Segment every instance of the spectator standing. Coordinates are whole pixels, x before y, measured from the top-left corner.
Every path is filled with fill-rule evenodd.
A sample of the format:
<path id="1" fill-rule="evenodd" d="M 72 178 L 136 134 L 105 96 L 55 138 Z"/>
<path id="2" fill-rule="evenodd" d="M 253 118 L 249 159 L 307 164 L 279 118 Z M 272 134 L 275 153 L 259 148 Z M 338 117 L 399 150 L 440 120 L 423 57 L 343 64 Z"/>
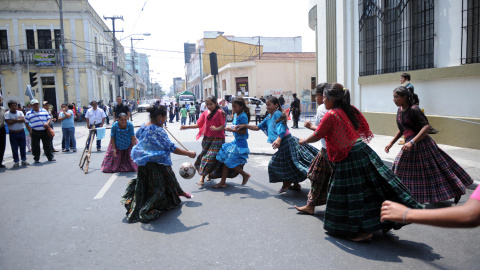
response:
<path id="1" fill-rule="evenodd" d="M 61 109 L 62 107 L 62 112 L 60 112 L 58 120 L 61 121 L 62 127 L 62 132 L 65 148 L 61 151 L 65 152 L 69 152 L 70 150 L 71 145 L 73 147 L 72 151 L 75 152 L 77 151 L 76 147 L 75 132 L 75 126 L 73 116 L 73 105 L 69 103 L 68 107 L 67 104 L 62 104 Z"/>
<path id="2" fill-rule="evenodd" d="M 85 115 L 86 120 L 88 129 L 92 129 L 94 127 L 96 128 L 103 127 L 105 120 L 105 114 L 103 110 L 99 108 L 98 109 L 98 105 L 96 101 L 92 101 L 91 104 L 92 108 L 88 109 L 87 113 Z M 97 151 L 101 151 L 101 140 L 97 140 Z M 87 149 L 89 146 L 90 140 L 90 136 L 87 140 Z M 95 130 L 95 134 L 94 137 L 96 135 L 96 131 Z"/>
<path id="3" fill-rule="evenodd" d="M 133 103 L 134 102 L 130 103 L 128 107 L 130 112 L 129 118 L 130 116 L 130 121 L 133 121 L 133 113 L 134 107 Z"/>
<path id="4" fill-rule="evenodd" d="M 196 111 L 196 120 L 198 120 L 200 113 L 200 105 L 197 101 L 195 105 Z"/>
<path id="5" fill-rule="evenodd" d="M 109 125 L 110 125 L 109 120 L 110 109 L 108 105 L 109 104 L 105 104 L 103 107 L 104 113 L 105 111 L 106 124 Z"/>
<path id="6" fill-rule="evenodd" d="M 117 104 L 114 109 L 114 121 L 118 121 L 119 115 L 120 113 L 124 113 L 127 114 L 127 119 L 130 119 L 131 117 L 131 113 L 128 107 L 123 104 L 121 96 L 117 96 L 116 99 Z"/>
<path id="7" fill-rule="evenodd" d="M 52 113 L 52 109 L 48 101 L 44 101 L 43 104 L 43 108 L 47 111 L 51 118 L 51 120 L 49 124 L 50 128 L 54 129 L 53 128 L 53 122 L 56 122 L 57 119 L 55 117 L 56 115 Z M 51 142 L 52 152 L 60 152 L 54 148 L 53 143 L 53 138 L 51 138 Z"/>
<path id="8" fill-rule="evenodd" d="M 255 124 L 257 125 L 262 122 L 261 111 L 261 109 L 258 103 L 255 108 Z"/>
<path id="9" fill-rule="evenodd" d="M 176 122 L 180 121 L 179 120 L 179 114 L 180 108 L 178 103 L 175 103 L 175 110 Z"/>
<path id="10" fill-rule="evenodd" d="M 297 129 L 298 129 L 298 123 L 301 112 L 300 107 L 300 101 L 297 97 L 297 95 L 295 92 L 293 95 L 294 100 L 292 102 L 290 106 L 289 115 L 291 112 L 293 120 L 293 124 L 292 128 Z"/>
<path id="11" fill-rule="evenodd" d="M 175 116 L 174 107 L 173 101 L 172 103 L 171 101 L 169 108 L 169 112 L 170 118 L 169 122 L 172 123 L 173 123 L 173 120 Z"/>
<path id="12" fill-rule="evenodd" d="M 9 112 L 5 113 L 5 121 L 9 127 L 9 133 L 10 143 L 12 151 L 14 162 L 14 167 L 19 167 L 19 155 L 18 153 L 20 149 L 20 155 L 23 167 L 30 164 L 27 163 L 26 152 L 26 141 L 24 127 L 25 129 L 25 119 L 24 115 L 22 111 L 18 109 L 17 105 L 17 101 L 11 100 L 8 102 Z"/>
<path id="13" fill-rule="evenodd" d="M 181 111 L 180 109 L 181 117 L 181 125 L 186 125 L 186 121 L 188 110 L 186 108 L 185 104 L 183 104 L 182 107 Z"/>
<path id="14" fill-rule="evenodd" d="M 189 126 L 192 122 L 195 123 L 196 123 L 196 109 L 192 101 L 189 108 Z"/>
<path id="15" fill-rule="evenodd" d="M 201 115 L 207 108 L 206 107 L 206 105 L 205 101 L 201 100 L 200 111 Z"/>
<path id="16" fill-rule="evenodd" d="M 279 103 L 282 108 L 284 108 L 285 100 L 282 94 L 279 98 Z"/>
<path id="17" fill-rule="evenodd" d="M 34 159 L 34 163 L 39 163 L 40 155 L 40 141 L 42 141 L 43 147 L 44 152 L 47 157 L 48 161 L 56 161 L 53 154 L 52 149 L 52 141 L 48 134 L 46 130 L 46 126 L 50 126 L 52 119 L 49 113 L 44 109 L 40 108 L 39 101 L 34 99 L 29 102 L 32 104 L 32 110 L 28 112 L 25 118 L 25 123 L 31 125 L 26 125 L 32 139 L 32 152 Z"/>
<path id="18" fill-rule="evenodd" d="M 0 169 L 6 168 L 5 167 L 3 164 L 3 159 L 5 150 L 6 142 L 6 133 L 4 117 L 5 115 L 5 109 L 3 106 L 3 98 L 1 94 L 0 92 Z"/>

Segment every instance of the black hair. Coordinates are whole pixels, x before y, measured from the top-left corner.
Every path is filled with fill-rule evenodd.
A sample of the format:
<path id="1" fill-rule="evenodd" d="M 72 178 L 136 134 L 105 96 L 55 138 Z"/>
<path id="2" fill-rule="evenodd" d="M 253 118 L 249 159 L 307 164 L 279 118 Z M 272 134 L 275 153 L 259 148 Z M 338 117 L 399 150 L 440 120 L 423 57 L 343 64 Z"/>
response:
<path id="1" fill-rule="evenodd" d="M 219 103 L 218 105 L 217 98 L 215 96 L 211 95 L 206 98 L 206 100 L 209 100 L 215 104 L 215 107 L 214 110 L 210 113 L 211 114 L 207 116 L 208 121 L 209 120 L 216 114 L 217 110 L 221 109 L 220 108 Z"/>
<path id="2" fill-rule="evenodd" d="M 90 103 L 91 106 L 93 103 L 97 103 L 98 106 L 98 102 L 94 100 L 93 99 Z"/>
<path id="3" fill-rule="evenodd" d="M 295 93 L 292 94 L 294 98 L 295 97 L 298 95 Z"/>
<path id="4" fill-rule="evenodd" d="M 323 95 L 324 91 L 324 90 L 328 85 L 328 83 L 324 82 L 325 83 L 318 84 L 316 88 L 315 95 Z"/>
<path id="5" fill-rule="evenodd" d="M 121 96 L 119 94 L 116 98 L 120 97 L 121 99 Z"/>
<path id="6" fill-rule="evenodd" d="M 405 80 L 410 81 L 411 77 L 409 73 L 405 73 L 401 74 L 401 78 L 402 76 Z"/>
<path id="7" fill-rule="evenodd" d="M 282 114 L 282 116 L 277 119 L 276 122 L 277 123 L 281 122 L 286 125 L 287 125 L 287 117 L 283 109 L 280 105 L 278 98 L 272 95 L 267 98 L 267 101 L 269 101 L 273 103 L 274 105 L 278 105 L 277 111 L 278 109 Z"/>
<path id="8" fill-rule="evenodd" d="M 183 104 L 182 107 L 185 108 L 185 104 Z"/>
<path id="9" fill-rule="evenodd" d="M 245 100 L 241 97 L 236 97 L 230 102 L 236 104 L 243 108 L 243 113 L 244 111 L 247 116 L 247 124 L 250 120 L 251 115 L 250 114 L 250 110 L 248 106 L 246 105 Z"/>
<path id="10" fill-rule="evenodd" d="M 344 88 L 343 84 L 334 83 L 327 86 L 324 90 L 324 94 L 328 100 L 333 100 L 335 108 L 339 107 L 345 112 L 352 124 L 356 130 L 359 128 L 359 123 L 355 113 L 357 110 L 350 105 L 350 93 L 349 89 Z"/>
<path id="11" fill-rule="evenodd" d="M 68 109 L 73 109 L 74 107 L 74 105 L 73 104 L 69 104 L 67 105 Z"/>
<path id="12" fill-rule="evenodd" d="M 69 106 L 65 103 L 61 104 L 61 107 L 64 106 L 68 107 L 66 106 Z"/>
<path id="13" fill-rule="evenodd" d="M 161 115 L 162 116 L 166 116 L 167 114 L 167 110 L 165 106 L 161 105 L 157 107 L 150 107 L 146 110 L 151 114 L 149 115 L 151 120 L 155 120 L 157 116 Z"/>
<path id="14" fill-rule="evenodd" d="M 394 89 L 396 90 L 392 91 L 402 97 L 407 97 L 407 99 L 406 100 L 410 108 L 413 105 L 418 105 L 419 103 L 419 99 L 417 95 L 413 93 L 412 89 L 408 87 L 408 88 L 404 86 L 400 86 Z"/>
<path id="15" fill-rule="evenodd" d="M 123 117 L 123 116 L 127 117 L 127 121 L 128 119 L 128 117 L 126 113 L 123 112 L 119 114 L 118 117 L 119 118 Z"/>
<path id="16" fill-rule="evenodd" d="M 9 100 L 7 103 L 8 107 L 11 107 L 9 106 L 13 104 L 17 104 L 19 103 L 15 100 Z"/>

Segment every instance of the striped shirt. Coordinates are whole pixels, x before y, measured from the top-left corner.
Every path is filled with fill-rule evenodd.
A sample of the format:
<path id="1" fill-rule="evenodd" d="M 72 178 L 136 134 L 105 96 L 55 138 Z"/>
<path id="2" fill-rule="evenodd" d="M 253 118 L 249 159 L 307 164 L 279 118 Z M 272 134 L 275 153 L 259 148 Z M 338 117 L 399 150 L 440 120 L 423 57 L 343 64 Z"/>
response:
<path id="1" fill-rule="evenodd" d="M 31 110 L 26 114 L 25 119 L 25 123 L 29 123 L 32 129 L 39 131 L 41 131 L 45 130 L 44 126 L 48 121 L 51 117 L 49 113 L 44 109 L 40 108 L 38 112 Z"/>

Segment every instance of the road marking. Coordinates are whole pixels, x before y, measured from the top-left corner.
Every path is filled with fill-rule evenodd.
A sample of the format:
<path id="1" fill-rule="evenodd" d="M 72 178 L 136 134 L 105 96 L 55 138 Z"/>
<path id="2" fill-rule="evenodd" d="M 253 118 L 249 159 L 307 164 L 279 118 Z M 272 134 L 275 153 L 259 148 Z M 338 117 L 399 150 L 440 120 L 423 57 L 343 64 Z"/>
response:
<path id="1" fill-rule="evenodd" d="M 108 190 L 116 179 L 117 179 L 118 175 L 117 173 L 116 173 L 112 175 L 102 188 L 93 199 L 99 199 L 103 198 L 103 197 Z"/>

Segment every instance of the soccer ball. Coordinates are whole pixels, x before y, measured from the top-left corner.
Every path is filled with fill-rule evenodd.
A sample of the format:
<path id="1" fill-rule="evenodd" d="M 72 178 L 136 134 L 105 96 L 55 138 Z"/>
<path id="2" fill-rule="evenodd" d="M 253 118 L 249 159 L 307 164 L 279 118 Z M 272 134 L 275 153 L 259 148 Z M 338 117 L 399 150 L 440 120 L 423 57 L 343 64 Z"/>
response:
<path id="1" fill-rule="evenodd" d="M 184 178 L 186 179 L 190 179 L 195 175 L 196 171 L 196 170 L 193 164 L 188 162 L 184 162 L 186 163 L 181 164 L 179 171 L 180 175 Z"/>

